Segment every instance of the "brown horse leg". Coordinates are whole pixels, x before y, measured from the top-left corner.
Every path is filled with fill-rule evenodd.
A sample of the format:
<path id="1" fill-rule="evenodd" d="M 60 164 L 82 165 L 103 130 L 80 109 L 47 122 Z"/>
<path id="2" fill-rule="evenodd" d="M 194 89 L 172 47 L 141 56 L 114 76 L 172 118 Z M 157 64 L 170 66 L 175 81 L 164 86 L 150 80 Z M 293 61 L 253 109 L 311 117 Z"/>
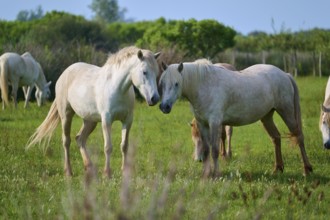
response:
<path id="1" fill-rule="evenodd" d="M 85 169 L 88 172 L 93 173 L 93 166 L 90 158 L 87 152 L 86 147 L 87 138 L 95 128 L 97 124 L 96 122 L 88 121 L 84 120 L 83 124 L 79 132 L 76 137 L 76 141 L 80 150 L 80 151 L 83 161 Z"/>
<path id="2" fill-rule="evenodd" d="M 307 175 L 313 171 L 312 166 L 309 161 L 305 149 L 304 140 L 304 136 L 302 130 L 298 124 L 299 123 L 294 116 L 289 117 L 287 114 L 281 114 L 279 111 L 279 113 L 287 126 L 291 134 L 295 141 L 299 146 L 303 162 L 304 166 L 304 174 Z"/>
<path id="3" fill-rule="evenodd" d="M 274 111 L 272 111 L 265 116 L 265 117 L 261 119 L 261 121 L 264 127 L 271 139 L 275 147 L 275 167 L 274 172 L 281 171 L 279 172 L 283 172 L 284 168 L 284 167 L 281 150 L 281 137 L 279 132 L 277 128 L 274 123 L 273 119 L 273 115 Z"/>
<path id="4" fill-rule="evenodd" d="M 227 155 L 225 143 L 226 139 L 226 131 L 223 126 L 223 129 L 221 131 L 221 139 L 219 143 L 220 143 L 220 148 L 221 156 L 224 158 L 226 158 Z"/>
<path id="5" fill-rule="evenodd" d="M 72 176 L 72 171 L 70 161 L 70 145 L 71 141 L 70 134 L 72 119 L 74 113 L 70 111 L 67 111 L 65 116 L 63 117 L 61 117 L 62 127 L 62 140 L 64 151 L 64 170 L 66 175 L 68 176 Z"/>

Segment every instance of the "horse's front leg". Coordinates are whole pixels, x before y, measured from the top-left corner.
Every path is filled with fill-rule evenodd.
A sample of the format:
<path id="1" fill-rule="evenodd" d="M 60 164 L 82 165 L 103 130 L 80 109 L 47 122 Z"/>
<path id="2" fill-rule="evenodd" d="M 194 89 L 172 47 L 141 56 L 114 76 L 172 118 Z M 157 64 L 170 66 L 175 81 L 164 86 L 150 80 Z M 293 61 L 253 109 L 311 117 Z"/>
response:
<path id="1" fill-rule="evenodd" d="M 198 151 L 199 157 L 203 163 L 203 175 L 202 173 L 203 178 L 206 178 L 210 176 L 211 172 L 211 167 L 209 155 L 210 148 L 209 145 L 209 129 L 206 127 L 197 122 L 197 125 L 201 135 L 202 143 L 202 149 L 199 149 Z"/>
<path id="2" fill-rule="evenodd" d="M 24 95 L 25 100 L 27 97 L 27 93 L 28 87 L 26 86 L 22 86 L 22 88 Z"/>
<path id="3" fill-rule="evenodd" d="M 128 152 L 129 138 L 129 134 L 131 127 L 133 119 L 133 116 L 134 115 L 130 116 L 122 126 L 122 138 L 121 143 L 122 161 L 122 171 L 125 171 L 126 168 L 129 168 L 128 164 L 128 160 L 131 158 L 128 158 Z"/>
<path id="4" fill-rule="evenodd" d="M 213 176 L 214 177 L 218 177 L 221 175 L 219 169 L 219 159 L 218 161 L 219 155 L 219 143 L 223 142 L 222 137 L 222 132 L 223 126 L 221 126 L 221 124 L 213 122 L 210 125 L 210 143 L 212 151 L 212 157 L 214 165 Z"/>
<path id="5" fill-rule="evenodd" d="M 24 108 L 27 108 L 28 106 L 29 100 L 31 96 L 32 89 L 34 88 L 34 85 L 30 86 L 29 85 L 26 89 L 26 86 L 23 86 L 24 95 L 25 97 L 25 103 Z"/>
<path id="6" fill-rule="evenodd" d="M 102 127 L 104 142 L 105 163 L 104 170 L 104 175 L 108 177 L 109 178 L 111 177 L 110 160 L 110 156 L 112 151 L 111 134 L 111 126 L 112 122 L 110 119 L 110 118 L 109 114 L 104 114 L 106 115 L 102 117 Z"/>

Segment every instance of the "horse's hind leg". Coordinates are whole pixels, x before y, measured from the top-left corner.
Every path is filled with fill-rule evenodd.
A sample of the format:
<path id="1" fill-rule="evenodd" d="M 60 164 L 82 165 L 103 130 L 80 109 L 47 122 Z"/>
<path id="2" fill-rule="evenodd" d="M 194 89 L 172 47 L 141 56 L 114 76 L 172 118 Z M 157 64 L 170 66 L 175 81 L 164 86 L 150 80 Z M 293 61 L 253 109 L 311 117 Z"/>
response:
<path id="1" fill-rule="evenodd" d="M 83 123 L 83 124 L 79 132 L 76 137 L 76 141 L 80 150 L 80 151 L 83 161 L 85 169 L 88 172 L 93 172 L 93 166 L 90 158 L 87 152 L 86 147 L 87 138 L 95 128 L 97 124 L 96 122 L 88 121 L 84 120 Z"/>
<path id="2" fill-rule="evenodd" d="M 223 128 L 221 132 L 221 141 L 219 142 L 220 144 L 220 149 L 221 155 L 224 159 L 225 158 L 227 157 L 226 146 L 225 141 L 226 143 L 226 130 L 224 125 Z"/>
<path id="3" fill-rule="evenodd" d="M 228 158 L 231 158 L 232 156 L 231 143 L 231 139 L 233 131 L 233 130 L 232 126 L 225 126 L 225 127 L 227 142 L 228 149 L 226 154 Z"/>
<path id="4" fill-rule="evenodd" d="M 66 111 L 64 116 L 61 116 L 62 130 L 62 139 L 64 151 L 64 170 L 66 175 L 68 176 L 72 176 L 72 171 L 70 161 L 70 146 L 71 140 L 70 136 L 71 126 L 72 120 L 74 113 L 73 111 Z"/>
<path id="5" fill-rule="evenodd" d="M 274 111 L 269 112 L 264 118 L 261 119 L 261 121 L 264 127 L 271 139 L 274 145 L 275 149 L 275 168 L 274 172 L 279 171 L 283 172 L 284 168 L 284 167 L 281 150 L 281 137 L 279 132 L 277 128 L 274 123 L 273 119 L 273 115 Z"/>
<path id="6" fill-rule="evenodd" d="M 278 111 L 278 112 L 287 126 L 291 134 L 292 138 L 294 138 L 294 140 L 298 145 L 300 149 L 301 154 L 304 166 L 304 169 L 305 175 L 310 174 L 308 173 L 312 172 L 312 166 L 309 161 L 305 150 L 304 138 L 303 134 L 302 129 L 299 125 L 300 123 L 296 120 L 302 120 L 300 119 L 296 119 L 295 115 L 293 114 L 294 113 L 290 114 L 284 112 Z"/>

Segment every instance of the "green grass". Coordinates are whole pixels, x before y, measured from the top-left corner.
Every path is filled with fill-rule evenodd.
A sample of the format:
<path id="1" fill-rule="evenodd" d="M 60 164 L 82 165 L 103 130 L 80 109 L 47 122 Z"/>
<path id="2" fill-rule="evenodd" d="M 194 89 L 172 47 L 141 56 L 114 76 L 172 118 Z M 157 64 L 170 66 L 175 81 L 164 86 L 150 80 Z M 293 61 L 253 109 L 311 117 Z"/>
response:
<path id="1" fill-rule="evenodd" d="M 283 174 L 272 174 L 274 162 L 274 149 L 260 122 L 247 126 L 234 128 L 233 141 L 233 158 L 228 161 L 221 160 L 222 178 L 215 180 L 201 180 L 202 164 L 192 161 L 193 146 L 188 123 L 193 117 L 188 103 L 184 101 L 176 103 L 170 115 L 165 115 L 159 111 L 158 107 L 149 107 L 144 103 L 136 103 L 134 123 L 130 137 L 130 147 L 134 148 L 133 165 L 130 176 L 124 178 L 121 173 L 120 130 L 120 123 L 116 122 L 113 127 L 113 152 L 111 156 L 111 166 L 114 176 L 109 180 L 101 176 L 104 162 L 102 131 L 99 125 L 88 140 L 88 149 L 98 170 L 97 178 L 91 180 L 84 175 L 83 163 L 75 142 L 71 144 L 71 159 L 74 175 L 71 179 L 65 177 L 63 171 L 63 155 L 60 126 L 56 131 L 47 149 L 36 146 L 26 151 L 25 145 L 29 137 L 45 117 L 50 107 L 50 103 L 38 109 L 35 103 L 31 103 L 30 109 L 24 110 L 22 101 L 17 110 L 11 108 L 0 112 L 0 219 L 115 219 L 119 218 L 138 219 L 289 219 L 328 219 L 330 175 L 330 151 L 323 150 L 318 124 L 320 109 L 324 96 L 324 91 L 327 79 L 308 77 L 296 79 L 300 90 L 304 134 L 307 153 L 314 169 L 314 174 L 304 178 L 301 159 L 298 147 L 291 146 L 287 138 L 282 137 L 282 151 L 285 168 Z M 276 123 L 284 137 L 288 130 L 276 114 Z M 82 121 L 75 117 L 72 130 L 72 138 L 78 131 Z"/>

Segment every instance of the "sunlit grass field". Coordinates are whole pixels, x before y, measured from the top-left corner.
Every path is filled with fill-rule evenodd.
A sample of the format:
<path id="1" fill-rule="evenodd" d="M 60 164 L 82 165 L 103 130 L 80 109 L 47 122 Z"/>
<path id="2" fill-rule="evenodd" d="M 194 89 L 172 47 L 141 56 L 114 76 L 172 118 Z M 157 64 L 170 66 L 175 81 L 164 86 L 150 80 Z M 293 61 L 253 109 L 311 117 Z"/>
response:
<path id="1" fill-rule="evenodd" d="M 234 128 L 232 143 L 233 147 L 233 157 L 229 160 L 221 160 L 222 177 L 218 179 L 201 180 L 202 164 L 192 160 L 193 151 L 189 123 L 193 117 L 188 102 L 182 101 L 175 104 L 170 114 L 164 115 L 157 106 L 149 107 L 144 103 L 136 103 L 133 126 L 130 136 L 130 146 L 132 150 L 132 168 L 125 178 L 121 172 L 121 154 L 120 150 L 121 126 L 119 122 L 115 123 L 112 130 L 113 150 L 111 157 L 112 179 L 102 177 L 104 161 L 102 132 L 100 124 L 89 138 L 88 149 L 97 168 L 97 178 L 85 177 L 82 159 L 76 143 L 72 140 L 71 149 L 71 161 L 74 174 L 72 178 L 65 177 L 63 170 L 63 155 L 60 125 L 57 129 L 47 149 L 37 146 L 25 150 L 26 141 L 45 118 L 51 103 L 38 109 L 36 103 L 31 103 L 30 109 L 23 109 L 23 101 L 20 102 L 17 110 L 10 108 L 0 112 L 0 219 L 329 219 L 330 191 L 330 152 L 323 149 L 318 124 L 321 104 L 323 100 L 327 78 L 296 78 L 300 91 L 303 126 L 307 153 L 314 170 L 312 175 L 304 177 L 300 153 L 298 147 L 292 146 L 286 136 L 288 130 L 276 114 L 276 122 L 282 135 L 282 150 L 285 169 L 283 174 L 272 174 L 275 157 L 272 144 L 260 122 L 247 126 Z M 73 140 L 83 121 L 76 116 L 73 123 L 71 135 Z"/>

